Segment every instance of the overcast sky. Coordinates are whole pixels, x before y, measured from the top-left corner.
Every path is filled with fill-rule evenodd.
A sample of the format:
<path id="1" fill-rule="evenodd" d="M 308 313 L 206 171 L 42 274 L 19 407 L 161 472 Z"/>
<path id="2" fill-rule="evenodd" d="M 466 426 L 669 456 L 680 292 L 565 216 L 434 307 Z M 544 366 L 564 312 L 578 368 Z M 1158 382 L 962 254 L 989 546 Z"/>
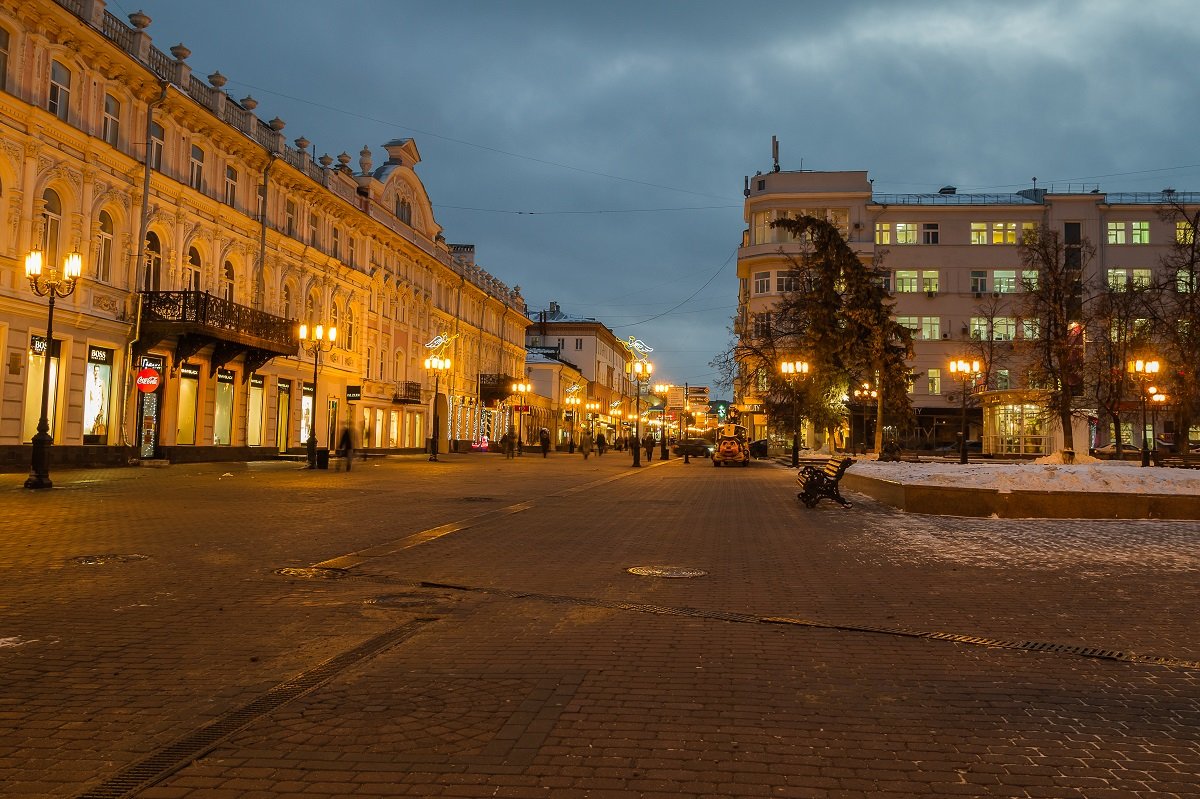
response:
<path id="1" fill-rule="evenodd" d="M 735 258 L 742 231 L 743 176 L 771 169 L 771 136 L 779 136 L 782 169 L 868 170 L 878 192 L 932 192 L 949 183 L 967 191 L 1014 191 L 1031 185 L 1097 184 L 1105 191 L 1200 190 L 1196 59 L 1200 34 L 1193 6 L 1182 0 L 1021 2 L 863 0 L 842 2 L 487 0 L 108 0 L 109 11 L 123 18 L 140 7 L 154 20 L 148 30 L 161 50 L 183 41 L 198 77 L 220 69 L 234 98 L 254 95 L 261 118 L 282 117 L 288 141 L 305 135 L 316 154 L 357 153 L 365 143 L 383 163 L 382 143 L 398 136 L 415 138 L 423 159 L 418 168 L 448 242 L 475 244 L 477 262 L 507 284 L 520 286 L 532 313 L 554 300 L 569 312 L 598 318 L 623 338 L 634 333 L 655 349 L 656 379 L 710 385 L 716 378 L 708 363 L 727 343 L 736 300 Z"/>

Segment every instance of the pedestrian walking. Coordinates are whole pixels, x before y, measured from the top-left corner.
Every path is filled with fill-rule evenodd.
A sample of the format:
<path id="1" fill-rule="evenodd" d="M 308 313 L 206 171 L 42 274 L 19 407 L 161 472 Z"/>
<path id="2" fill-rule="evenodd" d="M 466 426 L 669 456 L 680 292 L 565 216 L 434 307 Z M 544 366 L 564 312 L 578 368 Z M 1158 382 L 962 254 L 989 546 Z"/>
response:
<path id="1" fill-rule="evenodd" d="M 590 456 L 593 444 L 593 440 L 591 434 L 585 431 L 581 436 L 580 447 L 584 459 L 587 460 Z"/>
<path id="2" fill-rule="evenodd" d="M 574 454 L 576 447 L 576 442 L 572 433 L 569 437 L 569 445 L 568 449 L 570 454 Z"/>
<path id="3" fill-rule="evenodd" d="M 642 439 L 642 446 L 646 454 L 646 461 L 648 462 L 652 461 L 655 442 L 653 437 L 648 431 Z"/>
<path id="4" fill-rule="evenodd" d="M 539 442 L 544 458 L 548 457 L 551 441 L 548 429 L 542 428 L 539 434 Z"/>
<path id="5" fill-rule="evenodd" d="M 603 432 L 597 434 L 596 443 L 597 452 L 598 456 L 603 456 L 605 452 L 607 444 L 606 438 Z"/>
<path id="6" fill-rule="evenodd" d="M 507 460 L 515 457 L 515 447 L 513 434 L 510 432 L 505 432 L 501 439 L 501 446 Z"/>
<path id="7" fill-rule="evenodd" d="M 353 438 L 350 427 L 348 425 L 342 428 L 339 438 L 337 449 L 338 453 L 344 460 L 347 473 L 351 470 L 353 458 Z"/>

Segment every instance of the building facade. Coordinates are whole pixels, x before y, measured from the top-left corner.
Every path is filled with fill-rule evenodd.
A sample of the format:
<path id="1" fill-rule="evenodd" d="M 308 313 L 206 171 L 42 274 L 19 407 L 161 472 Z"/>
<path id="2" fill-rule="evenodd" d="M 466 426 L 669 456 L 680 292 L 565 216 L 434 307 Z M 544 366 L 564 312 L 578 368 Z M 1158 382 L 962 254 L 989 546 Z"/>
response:
<path id="1" fill-rule="evenodd" d="M 1037 333 L 1037 320 L 1021 319 L 1018 312 L 1025 286 L 1018 246 L 1025 231 L 1043 226 L 1058 233 L 1067 246 L 1090 241 L 1096 254 L 1084 267 L 1084 285 L 1147 285 L 1162 278 L 1160 262 L 1183 232 L 1166 211 L 1172 204 L 1196 208 L 1200 194 L 1167 191 L 1143 194 L 1104 193 L 1095 188 L 1061 191 L 1034 188 L 1007 194 L 961 194 L 949 185 L 936 194 L 882 194 L 874 192 L 866 172 L 775 171 L 747 177 L 743 242 L 738 254 L 739 310 L 736 324 L 739 336 L 750 337 L 769 324 L 775 303 L 793 286 L 792 261 L 803 248 L 786 230 L 770 227 L 773 220 L 805 214 L 831 221 L 862 260 L 878 265 L 895 302 L 893 316 L 913 331 L 915 352 L 911 362 L 910 394 L 919 422 L 909 436 L 910 443 L 943 444 L 954 442 L 964 408 L 964 387 L 971 398 L 968 438 L 982 439 L 984 452 L 1007 455 L 1039 455 L 1056 450 L 1059 434 L 1045 420 L 1013 345 Z M 986 386 L 961 383 L 947 369 L 953 359 L 974 357 L 981 344 L 990 348 L 994 363 Z M 765 437 L 768 425 L 755 385 L 743 378 L 735 388 L 737 405 L 754 438 Z M 873 424 L 869 409 L 858 409 L 850 402 L 853 441 L 872 439 L 859 428 Z M 984 402 L 971 393 L 995 394 Z"/>
<path id="2" fill-rule="evenodd" d="M 524 362 L 525 305 L 519 294 L 475 264 L 473 246 L 447 244 L 415 168 L 421 157 L 411 138 L 389 141 L 379 167 L 371 151 L 315 158 L 303 136 L 287 143 L 282 119 L 259 120 L 252 96 L 236 100 L 224 92 L 225 77 L 216 72 L 203 81 L 190 73 L 187 48 L 177 44 L 167 55 L 152 45 L 147 15 L 131 13 L 128 26 L 106 9 L 103 0 L 0 0 L 0 340 L 5 358 L 0 378 L 0 466 L 18 468 L 28 460 L 28 443 L 39 422 L 43 373 L 49 359 L 48 414 L 56 463 L 113 463 L 139 459 L 229 460 L 303 451 L 310 436 L 328 447 L 340 426 L 351 425 L 371 450 L 420 449 L 427 446 L 434 402 L 444 423 L 441 440 L 469 441 L 501 423 L 489 408 L 489 376 L 518 374 Z M 48 300 L 34 293 L 25 277 L 25 257 L 36 250 L 53 269 L 69 254 L 78 253 L 83 270 L 70 295 L 56 300 L 52 342 L 47 342 Z M 433 397 L 434 378 L 423 364 L 438 335 L 450 342 L 443 353 L 453 364 Z M 338 331 L 321 346 L 300 339 L 299 324 Z"/>

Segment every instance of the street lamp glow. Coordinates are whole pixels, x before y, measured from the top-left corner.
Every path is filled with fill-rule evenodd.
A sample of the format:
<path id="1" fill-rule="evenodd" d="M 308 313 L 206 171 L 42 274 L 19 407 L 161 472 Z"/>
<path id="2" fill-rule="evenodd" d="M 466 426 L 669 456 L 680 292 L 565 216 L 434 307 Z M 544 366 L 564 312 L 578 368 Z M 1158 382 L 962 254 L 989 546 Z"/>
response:
<path id="1" fill-rule="evenodd" d="M 949 369 L 952 374 L 957 375 L 961 383 L 961 427 L 959 435 L 960 456 L 959 461 L 963 465 L 968 462 L 967 453 L 967 383 L 976 375 L 980 373 L 980 361 L 974 360 L 958 359 L 950 362 Z"/>
<path id="2" fill-rule="evenodd" d="M 799 393 L 796 383 L 796 379 L 806 377 L 810 371 L 810 366 L 808 362 L 801 360 L 788 360 L 780 363 L 780 370 L 791 386 L 792 400 L 792 466 L 796 468 L 799 464 Z"/>
<path id="3" fill-rule="evenodd" d="M 1157 389 L 1147 385 L 1149 381 L 1160 372 L 1161 365 L 1157 359 L 1140 359 L 1132 359 L 1127 362 L 1127 370 L 1131 377 L 1141 382 L 1141 391 L 1140 396 L 1142 423 L 1142 431 L 1141 466 L 1146 467 L 1150 466 L 1150 453 L 1148 443 L 1148 438 L 1153 438 L 1153 433 L 1147 438 L 1147 399 L 1152 395 L 1156 395 Z"/>
<path id="4" fill-rule="evenodd" d="M 309 435 L 306 442 L 308 468 L 313 469 L 317 468 L 317 440 L 316 436 L 317 422 L 317 391 L 320 357 L 322 353 L 330 351 L 336 339 L 336 327 L 325 328 L 320 323 L 310 328 L 306 323 L 299 326 L 299 337 L 303 347 L 312 354 L 314 359 L 313 380 L 313 407 L 309 425 Z"/>

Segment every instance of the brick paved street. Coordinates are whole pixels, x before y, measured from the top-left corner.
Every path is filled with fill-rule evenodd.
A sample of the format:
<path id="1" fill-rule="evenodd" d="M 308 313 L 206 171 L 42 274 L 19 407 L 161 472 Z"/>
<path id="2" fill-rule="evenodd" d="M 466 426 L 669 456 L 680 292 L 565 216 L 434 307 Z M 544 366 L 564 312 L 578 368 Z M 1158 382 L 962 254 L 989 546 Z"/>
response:
<path id="1" fill-rule="evenodd" d="M 311 472 L 291 463 L 215 464 L 54 474 L 54 491 L 26 493 L 21 474 L 0 477 L 0 795 L 59 797 L 415 796 L 631 799 L 635 797 L 1200 797 L 1200 532 L 1194 522 L 1015 521 L 908 515 L 856 495 L 854 508 L 799 506 L 792 471 L 767 463 L 724 469 L 674 459 L 633 470 L 623 452 L 599 457 L 448 455 L 435 465 L 418 456 L 372 460 L 346 472 Z M 707 575 L 676 579 L 629 574 L 635 565 L 699 569 Z"/>

